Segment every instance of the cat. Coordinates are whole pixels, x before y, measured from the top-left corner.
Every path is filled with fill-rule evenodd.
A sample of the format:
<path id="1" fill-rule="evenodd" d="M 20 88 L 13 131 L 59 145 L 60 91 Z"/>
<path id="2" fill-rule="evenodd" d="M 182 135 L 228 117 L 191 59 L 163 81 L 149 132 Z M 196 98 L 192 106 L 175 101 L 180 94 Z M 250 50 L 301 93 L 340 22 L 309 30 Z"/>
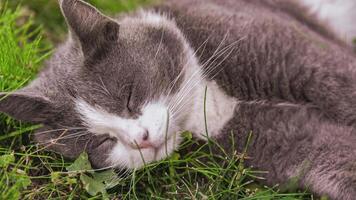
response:
<path id="1" fill-rule="evenodd" d="M 234 143 L 238 152 L 244 150 L 250 132 L 251 139 L 247 149 L 250 157 L 246 162 L 251 167 L 267 171 L 265 184 L 271 185 L 287 183 L 291 178 L 298 177 L 298 187 L 310 189 L 315 194 L 328 196 L 333 199 L 354 199 L 356 195 L 356 108 L 356 58 L 351 48 L 327 28 L 310 16 L 302 5 L 294 1 L 270 0 L 168 0 L 150 9 L 138 11 L 113 18 L 106 16 L 89 4 L 80 0 L 60 0 L 59 5 L 69 27 L 69 35 L 67 41 L 60 45 L 37 78 L 24 88 L 13 92 L 0 94 L 0 111 L 22 121 L 44 124 L 33 139 L 40 144 L 69 158 L 76 158 L 82 151 L 86 151 L 93 166 L 97 168 L 141 168 L 144 164 L 166 158 L 177 148 L 182 139 L 179 133 L 185 130 L 192 131 L 195 139 L 205 141 L 212 139 L 228 150 Z"/>

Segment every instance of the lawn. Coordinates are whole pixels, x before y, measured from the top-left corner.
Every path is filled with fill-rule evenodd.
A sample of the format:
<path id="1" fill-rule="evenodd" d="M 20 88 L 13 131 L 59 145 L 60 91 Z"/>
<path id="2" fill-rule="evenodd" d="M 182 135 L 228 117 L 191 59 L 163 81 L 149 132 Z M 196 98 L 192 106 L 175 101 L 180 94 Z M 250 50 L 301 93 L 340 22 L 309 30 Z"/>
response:
<path id="1" fill-rule="evenodd" d="M 208 145 L 197 144 L 192 138 L 191 133 L 187 132 L 182 133 L 185 139 L 179 150 L 166 160 L 151 164 L 139 170 L 93 170 L 84 152 L 75 162 L 64 159 L 59 155 L 45 150 L 30 141 L 31 135 L 38 125 L 29 125 L 14 120 L 1 114 L 0 119 L 0 199 L 128 199 L 254 199 L 281 199 L 285 200 L 314 198 L 309 195 L 294 191 L 292 187 L 287 189 L 291 193 L 284 193 L 276 187 L 271 188 L 260 185 L 256 183 L 258 179 L 262 179 L 266 172 L 255 171 L 245 167 L 244 160 L 249 158 L 245 152 L 238 152 L 232 156 L 218 156 L 210 154 Z M 56 45 L 65 39 L 66 29 L 64 21 L 60 13 L 56 0 L 25 0 L 21 1 L 13 0 L 0 0 L 0 91 L 10 91 L 20 88 L 33 79 L 45 60 L 49 58 Z M 146 0 L 91 0 L 92 3 L 108 14 L 132 10 L 138 6 L 148 4 Z M 225 155 L 225 151 L 221 149 L 221 155 Z"/>

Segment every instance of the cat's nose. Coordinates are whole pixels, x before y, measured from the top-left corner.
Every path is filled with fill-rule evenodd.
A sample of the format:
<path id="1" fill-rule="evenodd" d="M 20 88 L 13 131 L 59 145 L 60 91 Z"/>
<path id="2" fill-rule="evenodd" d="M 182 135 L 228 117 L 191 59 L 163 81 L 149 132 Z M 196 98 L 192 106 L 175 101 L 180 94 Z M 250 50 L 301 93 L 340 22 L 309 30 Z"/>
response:
<path id="1" fill-rule="evenodd" d="M 142 139 L 143 141 L 147 141 L 149 138 L 149 133 L 148 129 L 145 129 L 143 135 Z"/>
<path id="2" fill-rule="evenodd" d="M 142 149 L 147 148 L 155 148 L 155 147 L 149 140 L 149 131 L 146 129 L 145 129 L 142 135 L 142 136 L 141 140 L 135 142 L 138 144 L 136 144 L 138 148 Z"/>
<path id="3" fill-rule="evenodd" d="M 141 142 L 139 145 L 138 143 L 138 148 L 142 149 L 149 148 L 155 148 L 155 147 L 151 142 L 147 141 L 145 141 Z"/>

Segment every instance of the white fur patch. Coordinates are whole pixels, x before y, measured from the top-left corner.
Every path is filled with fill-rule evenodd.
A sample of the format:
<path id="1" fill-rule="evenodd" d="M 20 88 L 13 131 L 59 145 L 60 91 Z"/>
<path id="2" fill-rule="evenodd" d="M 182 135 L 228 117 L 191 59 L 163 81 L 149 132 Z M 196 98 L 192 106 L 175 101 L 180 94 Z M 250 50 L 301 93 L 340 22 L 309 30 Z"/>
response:
<path id="1" fill-rule="evenodd" d="M 142 18 L 145 22 L 149 24 L 158 26 L 164 24 L 162 23 L 167 23 L 167 19 L 161 15 L 158 14 L 153 12 L 142 12 Z"/>
<path id="2" fill-rule="evenodd" d="M 187 42 L 185 48 L 188 56 L 185 68 L 183 69 L 184 75 L 183 81 L 178 93 L 172 97 L 172 101 L 177 105 L 170 106 L 170 111 L 173 115 L 171 118 L 175 123 L 180 125 L 179 130 L 184 130 L 191 131 L 197 139 L 207 140 L 207 135 L 206 128 L 208 131 L 208 137 L 216 137 L 220 134 L 222 129 L 233 116 L 238 103 L 237 99 L 230 97 L 219 87 L 215 81 L 209 81 L 205 79 L 205 75 L 191 47 Z M 205 91 L 207 87 L 206 103 L 206 107 L 204 107 Z M 205 119 L 204 109 L 206 110 L 206 117 Z M 207 120 L 207 128 L 205 122 Z"/>
<path id="3" fill-rule="evenodd" d="M 109 156 L 108 161 L 114 165 L 129 168 L 135 168 L 142 167 L 145 162 L 150 162 L 167 157 L 180 143 L 180 138 L 175 135 L 173 126 L 168 133 L 166 129 L 168 121 L 168 111 L 166 106 L 161 103 L 151 103 L 144 106 L 141 116 L 137 119 L 126 119 L 110 113 L 99 107 L 90 105 L 86 102 L 82 100 L 77 100 L 76 105 L 76 109 L 90 132 L 97 134 L 108 134 L 118 139 L 118 143 L 114 148 Z M 146 130 L 149 132 L 149 141 L 155 148 L 147 148 L 137 149 L 137 147 L 143 140 Z M 142 158 L 141 153 L 142 153 L 144 160 Z"/>
<path id="4" fill-rule="evenodd" d="M 119 142 L 114 148 L 109 156 L 108 161 L 114 165 L 118 167 L 125 168 L 139 168 L 154 161 L 158 161 L 167 157 L 175 150 L 180 142 L 180 137 L 170 137 L 161 147 L 156 149 L 148 148 L 138 150 L 126 147 L 126 146 Z"/>
<path id="5" fill-rule="evenodd" d="M 194 103 L 191 110 L 188 120 L 186 121 L 185 128 L 195 133 L 196 137 L 206 140 L 208 136 L 213 138 L 218 136 L 221 132 L 221 130 L 229 120 L 233 117 L 238 101 L 234 98 L 227 96 L 219 87 L 214 81 L 208 81 L 200 84 L 195 97 L 194 98 Z M 206 105 L 204 108 L 204 99 L 206 98 Z M 205 90 L 207 87 L 207 92 L 205 98 Z M 204 114 L 204 110 L 206 110 L 206 115 Z M 207 124 L 204 123 L 207 121 Z M 207 134 L 206 127 L 208 132 Z"/>
<path id="6" fill-rule="evenodd" d="M 304 4 L 309 7 L 311 12 L 316 14 L 319 18 L 321 20 L 325 22 L 330 25 L 334 32 L 338 34 L 341 39 L 345 39 L 347 42 L 351 42 L 356 36 L 356 0 L 301 0 Z"/>

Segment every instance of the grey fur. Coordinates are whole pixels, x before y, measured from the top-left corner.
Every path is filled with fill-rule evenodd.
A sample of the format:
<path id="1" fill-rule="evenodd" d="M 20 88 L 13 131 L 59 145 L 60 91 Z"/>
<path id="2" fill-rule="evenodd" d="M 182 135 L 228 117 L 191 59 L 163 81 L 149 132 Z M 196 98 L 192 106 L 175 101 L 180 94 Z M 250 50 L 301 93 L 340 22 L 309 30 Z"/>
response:
<path id="1" fill-rule="evenodd" d="M 217 140 L 227 149 L 231 146 L 229 135 L 233 129 L 235 142 L 238 150 L 242 150 L 249 132 L 253 133 L 252 141 L 248 149 L 252 159 L 248 161 L 249 165 L 268 172 L 266 179 L 267 184 L 285 183 L 294 176 L 299 176 L 299 187 L 309 188 L 316 194 L 325 194 L 334 199 L 354 199 L 356 195 L 356 134 L 354 129 L 356 121 L 356 59 L 352 51 L 324 27 L 307 15 L 302 7 L 297 5 L 293 1 L 263 0 L 171 0 L 155 8 L 158 12 L 168 13 L 175 21 L 178 27 L 171 25 L 156 27 L 141 22 L 139 14 L 134 13 L 115 20 L 105 17 L 92 7 L 78 0 L 62 0 L 62 10 L 71 29 L 71 37 L 61 46 L 35 81 L 20 91 L 24 94 L 30 93 L 36 95 L 18 98 L 18 95 L 10 95 L 7 100 L 0 102 L 0 110 L 24 121 L 44 123 L 47 130 L 81 126 L 78 114 L 74 111 L 73 98 L 81 98 L 93 105 L 99 105 L 112 113 L 129 118 L 138 117 L 142 104 L 152 101 L 167 90 L 170 84 L 178 75 L 187 59 L 185 46 L 187 41 L 178 34 L 182 31 L 195 51 L 207 41 L 197 54 L 201 63 L 207 62 L 220 44 L 225 46 L 238 41 L 236 49 L 219 67 L 220 72 L 211 76 L 227 94 L 238 99 L 240 103 L 236 109 L 234 117 L 226 126 Z M 116 142 L 109 137 L 101 136 L 99 140 L 90 134 L 75 140 L 63 140 L 67 146 L 52 144 L 50 148 L 70 158 L 74 158 L 83 150 L 89 151 L 91 162 L 98 167 L 106 166 L 103 156 Z M 38 134 L 36 140 L 42 142 L 55 138 L 64 133 L 57 131 L 50 134 Z M 164 48 L 156 58 L 156 48 Z M 177 90 L 181 84 L 179 80 L 173 92 Z M 71 130 L 63 134 L 69 135 L 77 131 Z M 42 110 L 48 106 L 49 110 Z M 214 60 L 218 63 L 223 60 Z"/>
<path id="2" fill-rule="evenodd" d="M 141 112 L 140 108 L 146 103 L 157 99 L 162 94 L 169 93 L 169 86 L 178 75 L 189 57 L 185 48 L 186 43 L 176 29 L 172 29 L 173 22 L 161 27 L 157 27 L 143 23 L 140 16 L 114 20 L 104 16 L 87 3 L 75 0 L 63 0 L 61 5 L 61 9 L 70 27 L 70 33 L 67 41 L 59 47 L 51 59 L 47 62 L 46 66 L 38 76 L 31 84 L 17 92 L 22 95 L 20 99 L 16 93 L 1 93 L 0 99 L 7 96 L 0 104 L 0 111 L 8 114 L 17 119 L 30 122 L 42 123 L 46 126 L 38 132 L 47 134 L 35 134 L 34 139 L 41 144 L 48 144 L 48 149 L 58 152 L 69 158 L 75 158 L 84 150 L 89 150 L 90 158 L 94 166 L 100 168 L 108 165 L 105 161 L 105 156 L 111 148 L 114 142 L 108 135 L 101 145 L 95 145 L 100 151 L 87 147 L 96 140 L 95 136 L 90 134 L 81 134 L 83 126 L 79 114 L 74 110 L 75 99 L 83 99 L 90 104 L 99 106 L 112 113 L 128 118 L 136 118 Z M 179 87 L 180 83 L 180 78 L 170 93 L 174 94 Z M 150 50 L 161 48 L 160 52 L 156 57 L 156 52 Z M 83 136 L 74 138 L 69 135 L 79 134 Z M 109 31 L 111 37 L 106 37 Z M 59 130 L 49 132 L 47 130 Z"/>
<path id="3" fill-rule="evenodd" d="M 218 140 L 227 149 L 232 145 L 229 139 L 230 131 L 234 131 L 235 142 L 241 152 L 245 144 L 248 133 L 253 132 L 253 137 L 248 151 L 252 159 L 248 161 L 249 165 L 269 172 L 266 180 L 267 184 L 287 183 L 289 179 L 299 176 L 300 187 L 309 188 L 315 193 L 328 195 L 333 199 L 354 199 L 356 195 L 356 134 L 354 130 L 356 115 L 356 92 L 355 80 L 356 59 L 351 49 L 341 43 L 325 28 L 308 17 L 300 6 L 291 7 L 292 1 L 281 3 L 277 1 L 244 1 L 226 0 L 222 1 L 210 0 L 183 0 L 168 2 L 163 10 L 170 13 L 196 50 L 206 39 L 210 38 L 202 52 L 198 52 L 202 63 L 209 59 L 226 35 L 225 46 L 243 38 L 235 52 L 221 66 L 222 71 L 214 78 L 229 95 L 237 98 L 241 101 L 234 117 L 224 129 L 223 134 Z"/>

